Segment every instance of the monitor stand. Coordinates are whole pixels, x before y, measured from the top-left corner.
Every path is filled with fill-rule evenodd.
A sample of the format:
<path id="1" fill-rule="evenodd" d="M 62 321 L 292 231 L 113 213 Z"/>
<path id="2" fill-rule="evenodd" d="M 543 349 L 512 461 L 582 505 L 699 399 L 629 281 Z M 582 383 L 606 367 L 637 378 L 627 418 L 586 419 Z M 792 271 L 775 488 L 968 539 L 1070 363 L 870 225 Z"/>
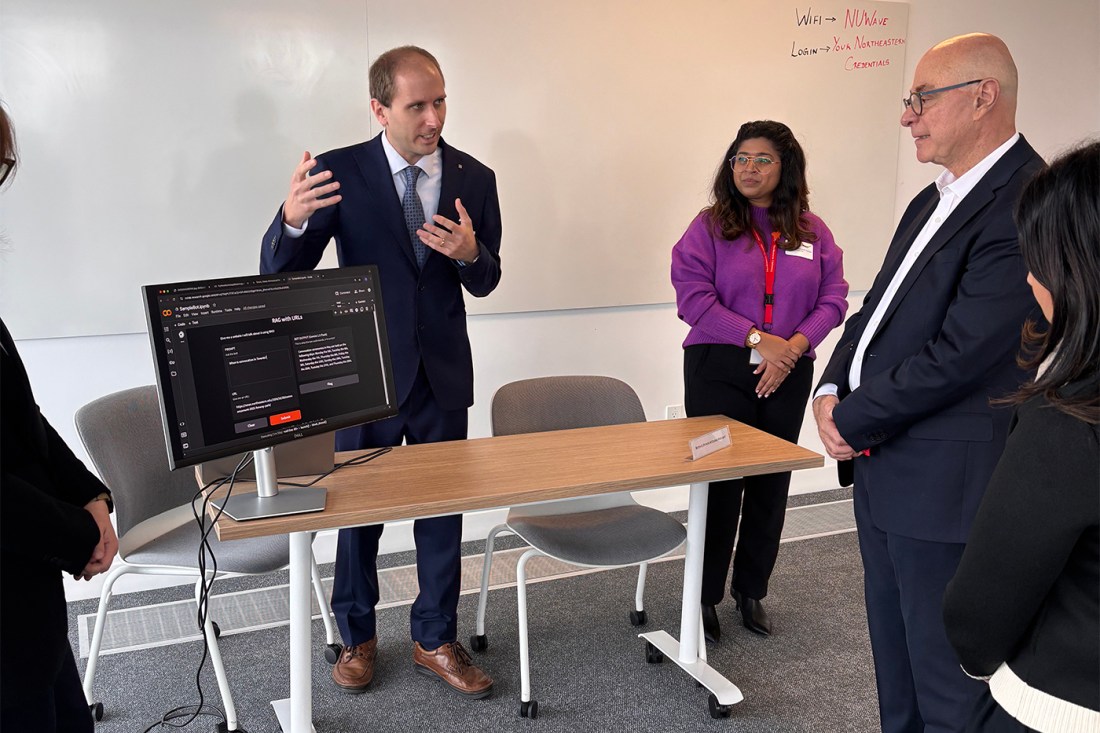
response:
<path id="1" fill-rule="evenodd" d="M 215 499 L 212 503 L 236 521 L 241 521 L 321 511 L 325 508 L 327 490 L 320 487 L 299 487 L 279 489 L 277 483 L 273 448 L 269 447 L 252 452 L 258 492 L 231 496 L 227 499 Z"/>

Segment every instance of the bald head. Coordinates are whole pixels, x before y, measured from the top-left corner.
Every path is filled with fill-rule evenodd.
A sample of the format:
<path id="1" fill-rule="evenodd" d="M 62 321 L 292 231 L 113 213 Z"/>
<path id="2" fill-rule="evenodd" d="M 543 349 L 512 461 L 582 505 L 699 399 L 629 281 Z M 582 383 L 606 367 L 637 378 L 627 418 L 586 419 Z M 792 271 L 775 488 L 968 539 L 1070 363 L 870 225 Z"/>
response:
<path id="1" fill-rule="evenodd" d="M 1018 87 L 1018 71 L 1007 46 L 999 37 L 982 33 L 972 33 L 951 38 L 936 45 L 926 53 L 925 60 L 934 57 L 937 64 L 961 80 L 993 78 L 999 83 L 1001 97 L 1010 102 L 1014 112 Z"/>
<path id="2" fill-rule="evenodd" d="M 1014 135 L 1018 84 L 1017 69 L 1006 44 L 995 36 L 981 32 L 953 37 L 937 44 L 924 54 L 917 66 L 911 91 L 922 94 L 920 112 L 907 108 L 900 121 L 913 133 L 919 161 L 942 164 L 957 175 L 961 175 Z"/>

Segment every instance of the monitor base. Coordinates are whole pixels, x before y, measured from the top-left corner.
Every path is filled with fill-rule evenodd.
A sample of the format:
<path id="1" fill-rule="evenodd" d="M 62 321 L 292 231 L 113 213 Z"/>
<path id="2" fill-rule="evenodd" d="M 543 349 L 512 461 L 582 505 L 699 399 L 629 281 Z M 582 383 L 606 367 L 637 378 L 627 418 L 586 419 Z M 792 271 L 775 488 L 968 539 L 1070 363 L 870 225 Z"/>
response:
<path id="1" fill-rule="evenodd" d="M 215 499 L 211 503 L 222 509 L 225 514 L 237 521 L 241 521 L 323 511 L 326 504 L 327 490 L 321 487 L 287 488 L 279 490 L 277 495 L 263 498 L 256 493 L 251 493 L 231 496 L 227 500 Z"/>

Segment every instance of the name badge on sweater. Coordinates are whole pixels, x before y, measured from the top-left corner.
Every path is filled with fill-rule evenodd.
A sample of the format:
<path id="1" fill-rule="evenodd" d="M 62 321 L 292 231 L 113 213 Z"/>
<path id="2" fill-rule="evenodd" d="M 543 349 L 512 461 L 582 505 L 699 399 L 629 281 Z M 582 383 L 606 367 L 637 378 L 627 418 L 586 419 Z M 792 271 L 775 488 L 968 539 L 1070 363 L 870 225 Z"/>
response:
<path id="1" fill-rule="evenodd" d="M 813 247 L 811 243 L 803 242 L 798 249 L 792 250 L 784 250 L 785 254 L 791 256 L 795 256 L 811 260 L 813 259 Z"/>

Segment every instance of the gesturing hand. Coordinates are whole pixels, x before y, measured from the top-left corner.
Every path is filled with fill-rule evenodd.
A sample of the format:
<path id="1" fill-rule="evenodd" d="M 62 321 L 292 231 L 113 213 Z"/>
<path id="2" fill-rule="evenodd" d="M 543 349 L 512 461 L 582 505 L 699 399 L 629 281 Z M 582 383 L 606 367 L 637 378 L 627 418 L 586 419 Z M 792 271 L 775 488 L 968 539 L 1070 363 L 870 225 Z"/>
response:
<path id="1" fill-rule="evenodd" d="M 457 223 L 439 214 L 433 216 L 434 223 L 425 223 L 417 233 L 422 243 L 450 258 L 469 263 L 476 259 L 480 250 L 477 243 L 472 221 L 460 199 L 455 199 L 455 207 L 460 217 Z"/>
<path id="2" fill-rule="evenodd" d="M 834 395 L 824 395 L 813 400 L 813 412 L 818 428 L 819 435 L 829 456 L 837 460 L 847 460 L 855 457 L 856 453 L 841 436 L 833 418 L 833 411 L 840 400 Z"/>
<path id="3" fill-rule="evenodd" d="M 292 174 L 289 192 L 283 207 L 283 219 L 285 223 L 299 230 L 312 214 L 319 209 L 334 205 L 342 200 L 342 196 L 336 195 L 322 199 L 322 197 L 338 190 L 341 184 L 336 180 L 326 184 L 332 177 L 332 172 L 327 170 L 311 177 L 309 173 L 318 163 L 306 150 L 301 161 Z"/>

